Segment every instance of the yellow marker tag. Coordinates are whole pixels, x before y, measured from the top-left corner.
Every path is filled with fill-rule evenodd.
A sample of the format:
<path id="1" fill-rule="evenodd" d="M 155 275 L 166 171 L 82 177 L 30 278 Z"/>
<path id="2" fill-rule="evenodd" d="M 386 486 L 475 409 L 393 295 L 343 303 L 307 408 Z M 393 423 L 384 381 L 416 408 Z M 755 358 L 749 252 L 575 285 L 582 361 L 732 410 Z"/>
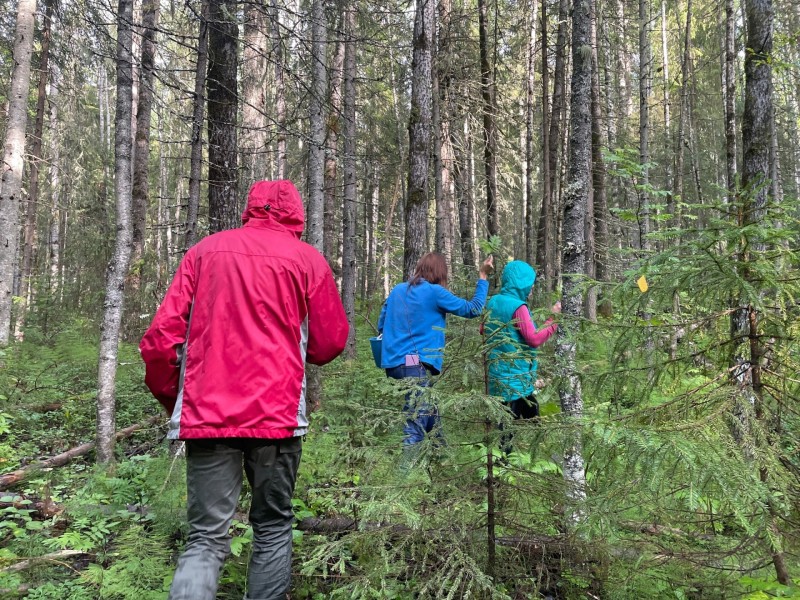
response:
<path id="1" fill-rule="evenodd" d="M 648 283 L 644 275 L 642 275 L 636 282 L 641 292 L 644 293 L 648 291 Z"/>

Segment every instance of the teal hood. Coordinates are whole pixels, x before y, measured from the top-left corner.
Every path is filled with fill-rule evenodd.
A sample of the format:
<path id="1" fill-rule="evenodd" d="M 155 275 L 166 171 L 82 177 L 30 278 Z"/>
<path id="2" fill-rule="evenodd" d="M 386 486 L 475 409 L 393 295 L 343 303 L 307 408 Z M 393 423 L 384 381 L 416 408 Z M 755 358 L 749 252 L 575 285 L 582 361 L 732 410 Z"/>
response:
<path id="1" fill-rule="evenodd" d="M 506 264 L 503 271 L 501 279 L 501 294 L 514 297 L 525 303 L 536 280 L 536 272 L 528 263 L 519 260 L 515 260 Z"/>

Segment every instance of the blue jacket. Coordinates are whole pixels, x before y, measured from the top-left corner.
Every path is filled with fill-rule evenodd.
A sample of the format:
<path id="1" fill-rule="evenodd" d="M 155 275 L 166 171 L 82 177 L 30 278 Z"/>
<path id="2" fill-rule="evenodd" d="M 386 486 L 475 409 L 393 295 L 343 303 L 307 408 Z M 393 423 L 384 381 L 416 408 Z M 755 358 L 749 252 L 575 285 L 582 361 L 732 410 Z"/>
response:
<path id="1" fill-rule="evenodd" d="M 420 361 L 430 366 L 435 374 L 441 371 L 445 336 L 446 314 L 451 313 L 461 317 L 470 318 L 479 316 L 484 306 L 488 290 L 488 284 L 486 280 L 479 279 L 472 299 L 468 300 L 457 297 L 441 285 L 429 283 L 423 279 L 419 284 L 411 286 L 406 282 L 399 284 L 393 288 L 383 306 L 378 323 L 378 330 L 383 334 L 381 367 L 385 369 L 405 365 L 405 356 L 411 354 L 420 355 Z"/>
<path id="2" fill-rule="evenodd" d="M 489 394 L 501 396 L 505 402 L 530 396 L 534 392 L 537 368 L 536 349 L 527 345 L 513 323 L 513 314 L 521 306 L 525 304 L 536 277 L 535 269 L 523 261 L 511 261 L 505 267 L 502 274 L 500 293 L 493 296 L 487 304 L 487 318 L 484 328 L 488 349 Z"/>

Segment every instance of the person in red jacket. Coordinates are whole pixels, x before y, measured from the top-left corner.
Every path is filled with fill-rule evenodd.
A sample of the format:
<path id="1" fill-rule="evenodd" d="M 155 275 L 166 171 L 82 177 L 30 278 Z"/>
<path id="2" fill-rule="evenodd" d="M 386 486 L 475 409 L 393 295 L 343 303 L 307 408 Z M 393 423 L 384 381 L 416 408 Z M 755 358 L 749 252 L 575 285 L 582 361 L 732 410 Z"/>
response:
<path id="1" fill-rule="evenodd" d="M 292 498 L 301 452 L 301 438 L 308 430 L 305 363 L 324 365 L 342 353 L 349 333 L 347 320 L 330 268 L 321 253 L 299 239 L 304 225 L 303 203 L 292 181 L 258 181 L 251 186 L 241 228 L 220 232 L 206 238 L 188 250 L 139 348 L 146 366 L 146 384 L 170 415 L 168 438 L 186 440 L 188 541 L 177 567 L 170 593 L 170 600 L 213 600 L 216 596 L 218 575 L 230 547 L 229 529 L 238 503 L 243 468 L 253 492 L 249 516 L 254 535 L 246 599 L 283 599 L 291 584 Z"/>

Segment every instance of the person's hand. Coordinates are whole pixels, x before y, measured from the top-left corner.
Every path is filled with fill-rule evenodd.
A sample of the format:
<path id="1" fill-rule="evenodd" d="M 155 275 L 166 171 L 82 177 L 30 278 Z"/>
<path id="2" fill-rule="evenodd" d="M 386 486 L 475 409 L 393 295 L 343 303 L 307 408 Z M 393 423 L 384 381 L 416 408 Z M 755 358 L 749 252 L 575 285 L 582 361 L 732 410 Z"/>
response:
<path id="1" fill-rule="evenodd" d="M 489 256 L 483 263 L 479 271 L 479 278 L 484 280 L 488 278 L 488 275 L 492 273 L 494 269 L 493 260 L 493 255 L 489 255 Z"/>
<path id="2" fill-rule="evenodd" d="M 558 300 L 552 307 L 551 311 L 555 314 L 560 314 L 562 309 L 560 300 L 559 302 Z"/>

